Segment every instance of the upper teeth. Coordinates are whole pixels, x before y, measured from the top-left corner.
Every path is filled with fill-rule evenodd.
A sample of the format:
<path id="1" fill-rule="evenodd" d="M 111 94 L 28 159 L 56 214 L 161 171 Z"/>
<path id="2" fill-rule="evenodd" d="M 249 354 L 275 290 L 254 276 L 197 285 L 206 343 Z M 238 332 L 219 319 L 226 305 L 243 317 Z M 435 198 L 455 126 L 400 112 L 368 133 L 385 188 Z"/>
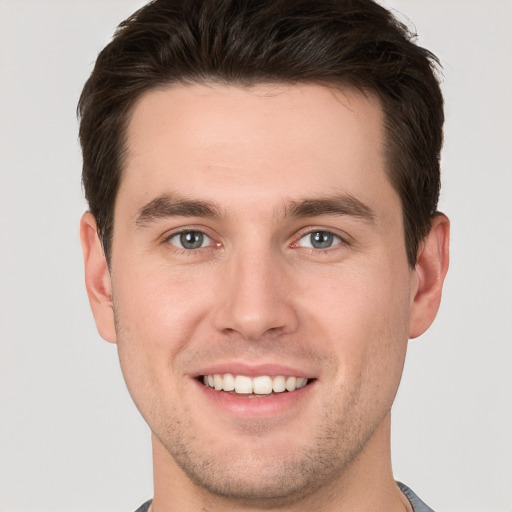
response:
<path id="1" fill-rule="evenodd" d="M 230 373 L 206 375 L 203 378 L 203 384 L 216 390 L 231 391 L 242 394 L 269 394 L 273 392 L 278 393 L 286 391 L 293 391 L 303 387 L 308 383 L 306 378 L 290 376 L 276 376 L 272 377 L 268 376 L 264 376 L 250 377 L 242 375 L 234 375 Z"/>

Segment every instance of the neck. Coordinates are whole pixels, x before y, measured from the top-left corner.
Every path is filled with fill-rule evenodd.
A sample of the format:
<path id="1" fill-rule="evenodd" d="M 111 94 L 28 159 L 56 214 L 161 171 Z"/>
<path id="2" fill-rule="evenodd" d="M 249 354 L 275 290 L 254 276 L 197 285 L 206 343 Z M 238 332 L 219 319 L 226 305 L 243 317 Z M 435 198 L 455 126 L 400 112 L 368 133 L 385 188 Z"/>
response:
<path id="1" fill-rule="evenodd" d="M 390 452 L 390 419 L 388 415 L 377 429 L 361 451 L 343 470 L 329 478 L 320 488 L 307 489 L 300 493 L 282 498 L 259 500 L 249 500 L 228 498 L 212 495 L 206 490 L 196 485 L 177 465 L 166 449 L 154 435 L 152 439 L 154 468 L 154 496 L 152 512 L 197 512 L 201 511 L 216 512 L 248 512 L 273 511 L 302 512 L 314 510 L 325 512 L 368 512 L 378 510 L 382 512 L 403 512 L 411 509 L 408 500 L 399 490 L 392 476 Z"/>

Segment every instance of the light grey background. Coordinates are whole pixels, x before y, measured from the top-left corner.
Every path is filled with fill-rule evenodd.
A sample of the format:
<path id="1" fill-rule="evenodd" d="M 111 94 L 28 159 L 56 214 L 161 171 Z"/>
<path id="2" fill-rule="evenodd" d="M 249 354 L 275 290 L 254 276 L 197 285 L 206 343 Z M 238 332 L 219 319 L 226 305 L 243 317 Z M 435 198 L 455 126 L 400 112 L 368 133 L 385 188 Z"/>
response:
<path id="1" fill-rule="evenodd" d="M 98 338 L 85 294 L 78 230 L 79 218 L 85 207 L 80 184 L 80 158 L 74 107 L 97 54 L 109 38 L 116 24 L 143 3 L 135 0 L 0 0 L 0 512 L 130 512 L 152 494 L 149 431 L 132 405 L 120 375 L 115 347 Z M 428 334 L 411 342 L 405 373 L 394 411 L 393 446 L 395 476 L 410 485 L 434 509 L 447 512 L 512 512 L 512 497 L 512 141 L 512 2 L 505 0 L 392 0 L 384 2 L 413 19 L 421 43 L 439 55 L 444 65 L 444 89 L 447 106 L 446 141 L 443 156 L 444 187 L 440 207 L 452 218 L 452 262 L 440 315 Z"/>

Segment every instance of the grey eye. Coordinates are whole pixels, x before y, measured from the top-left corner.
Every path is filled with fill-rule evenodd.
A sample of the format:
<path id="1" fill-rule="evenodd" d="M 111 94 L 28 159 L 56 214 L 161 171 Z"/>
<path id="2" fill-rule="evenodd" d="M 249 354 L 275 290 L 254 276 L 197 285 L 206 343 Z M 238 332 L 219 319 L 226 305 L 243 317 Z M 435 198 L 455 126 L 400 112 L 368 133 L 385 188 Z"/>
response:
<path id="1" fill-rule="evenodd" d="M 175 246 L 179 248 L 190 250 L 198 249 L 207 246 L 211 244 L 211 239 L 207 235 L 200 231 L 192 231 L 183 231 L 172 236 L 168 240 L 170 244 Z"/>
<path id="2" fill-rule="evenodd" d="M 313 231 L 303 236 L 299 241 L 299 246 L 317 249 L 327 249 L 334 246 L 338 245 L 343 241 L 340 237 L 328 231 L 317 230 L 319 231 Z"/>

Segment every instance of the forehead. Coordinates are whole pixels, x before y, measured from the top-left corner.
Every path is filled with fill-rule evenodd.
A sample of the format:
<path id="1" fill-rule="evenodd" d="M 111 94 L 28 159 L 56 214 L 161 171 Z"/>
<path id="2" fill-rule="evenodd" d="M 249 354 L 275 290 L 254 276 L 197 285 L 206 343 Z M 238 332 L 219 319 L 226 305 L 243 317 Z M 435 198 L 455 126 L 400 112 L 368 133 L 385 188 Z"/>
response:
<path id="1" fill-rule="evenodd" d="M 348 193 L 366 202 L 379 201 L 371 195 L 384 189 L 393 194 L 385 173 L 382 108 L 376 98 L 351 89 L 335 89 L 309 84 L 294 85 L 272 84 L 244 87 L 211 84 L 197 85 L 177 85 L 151 91 L 142 96 L 133 108 L 127 130 L 127 154 L 124 178 L 118 194 L 128 193 L 135 207 L 164 193 L 173 193 L 215 201 L 221 197 L 223 205 L 238 199 L 251 202 L 259 200 L 270 206 L 273 196 L 277 202 L 285 197 L 312 196 L 328 193 Z"/>

